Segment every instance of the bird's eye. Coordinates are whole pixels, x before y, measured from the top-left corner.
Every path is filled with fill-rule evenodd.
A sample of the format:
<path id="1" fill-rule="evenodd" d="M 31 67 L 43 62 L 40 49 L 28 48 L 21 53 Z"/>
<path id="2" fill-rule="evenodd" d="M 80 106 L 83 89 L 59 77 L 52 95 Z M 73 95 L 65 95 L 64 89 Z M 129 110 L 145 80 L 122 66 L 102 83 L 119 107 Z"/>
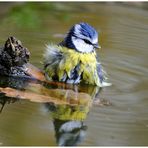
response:
<path id="1" fill-rule="evenodd" d="M 92 44 L 89 40 L 83 39 L 85 43 L 89 44 L 93 45 Z"/>

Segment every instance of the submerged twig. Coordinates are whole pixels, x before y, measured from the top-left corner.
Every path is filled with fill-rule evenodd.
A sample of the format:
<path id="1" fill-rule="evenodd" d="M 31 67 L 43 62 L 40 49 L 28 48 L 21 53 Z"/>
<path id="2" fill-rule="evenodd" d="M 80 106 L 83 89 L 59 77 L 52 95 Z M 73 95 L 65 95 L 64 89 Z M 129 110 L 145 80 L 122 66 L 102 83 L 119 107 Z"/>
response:
<path id="1" fill-rule="evenodd" d="M 69 105 L 69 103 L 65 101 L 54 98 L 49 96 L 41 95 L 29 92 L 22 91 L 14 89 L 7 87 L 9 88 L 0 88 L 0 92 L 5 93 L 5 96 L 10 97 L 22 99 L 27 99 L 34 102 L 41 102 L 43 103 L 48 102 L 60 105 L 60 104 L 63 105 Z"/>
<path id="2" fill-rule="evenodd" d="M 92 102 L 91 96 L 85 93 L 77 93 L 71 90 L 63 90 L 57 89 L 53 90 L 52 88 L 50 92 L 50 90 L 44 94 L 39 94 L 28 91 L 24 91 L 18 90 L 12 88 L 6 87 L 8 88 L 0 88 L 0 93 L 4 93 L 6 95 L 4 96 L 15 98 L 24 99 L 29 100 L 33 102 L 50 103 L 54 103 L 56 105 L 68 105 L 72 106 L 79 105 L 83 105 L 90 106 Z M 67 91 L 68 95 L 67 98 L 65 95 L 65 97 L 63 96 L 67 93 L 65 92 Z"/>

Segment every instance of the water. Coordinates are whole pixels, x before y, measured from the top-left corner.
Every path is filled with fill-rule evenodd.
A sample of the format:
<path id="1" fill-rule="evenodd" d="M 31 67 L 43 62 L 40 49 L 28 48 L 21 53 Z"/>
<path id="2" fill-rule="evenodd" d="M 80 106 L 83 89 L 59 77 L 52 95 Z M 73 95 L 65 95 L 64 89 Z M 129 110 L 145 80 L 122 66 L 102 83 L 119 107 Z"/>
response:
<path id="1" fill-rule="evenodd" d="M 48 103 L 39 103 L 26 100 L 11 100 L 15 103 L 8 103 L 10 98 L 6 98 L 1 95 L 1 100 L 8 99 L 0 115 L 0 145 L 9 146 L 55 146 L 59 144 L 63 144 L 65 139 L 69 138 L 67 144 L 72 145 L 76 144 L 80 146 L 124 146 L 136 146 L 140 145 L 144 146 L 148 145 L 148 112 L 147 108 L 148 104 L 148 80 L 147 76 L 148 72 L 148 63 L 147 59 L 148 53 L 147 49 L 148 45 L 148 12 L 146 8 L 136 7 L 114 3 L 57 3 L 50 3 L 50 6 L 46 3 L 39 4 L 29 3 L 31 4 L 17 3 L 13 3 L 9 5 L 5 3 L 0 3 L 1 8 L 0 13 L 1 20 L 0 23 L 0 41 L 1 45 L 4 43 L 8 36 L 12 35 L 15 36 L 23 42 L 23 45 L 29 49 L 31 53 L 31 63 L 42 69 L 42 54 L 47 43 L 51 42 L 56 43 L 60 42 L 67 31 L 72 25 L 78 22 L 84 21 L 89 23 L 93 26 L 100 32 L 100 36 L 99 40 L 102 47 L 101 51 L 97 51 L 100 55 L 102 63 L 106 70 L 113 85 L 111 87 L 103 88 L 100 92 L 99 97 L 111 103 L 110 104 L 99 106 L 95 105 L 91 106 L 86 106 L 86 112 L 84 112 L 84 121 L 71 122 L 71 126 L 76 129 L 66 134 L 59 131 L 59 127 L 65 126 L 68 121 L 63 120 L 59 120 L 55 118 L 58 109 L 54 106 Z M 20 87 L 24 87 L 24 82 L 20 82 L 23 80 L 13 80 L 12 82 L 18 82 Z M 8 86 L 8 80 L 1 77 L 4 86 Z M 85 92 L 86 92 L 95 88 L 88 87 Z M 9 86 L 15 87 L 16 84 L 9 84 Z M 37 89 L 33 86 L 28 89 Z M 17 5 L 16 7 L 12 9 L 12 5 Z M 4 4 L 5 10 L 2 9 Z"/>

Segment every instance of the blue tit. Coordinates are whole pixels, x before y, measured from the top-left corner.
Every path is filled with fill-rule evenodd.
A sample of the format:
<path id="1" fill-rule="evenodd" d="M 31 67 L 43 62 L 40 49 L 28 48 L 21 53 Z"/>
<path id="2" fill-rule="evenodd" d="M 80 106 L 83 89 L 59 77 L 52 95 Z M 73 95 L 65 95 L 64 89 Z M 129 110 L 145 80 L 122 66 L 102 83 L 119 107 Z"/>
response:
<path id="1" fill-rule="evenodd" d="M 78 23 L 80 24 L 75 24 L 69 31 L 63 41 L 57 45 L 50 44 L 48 45 L 44 54 L 44 65 L 45 75 L 48 80 L 53 81 L 57 81 L 74 84 L 82 83 L 96 85 L 100 87 L 109 86 L 112 84 L 106 82 L 107 77 L 105 72 L 102 67 L 100 63 L 97 55 L 95 49 L 100 47 L 98 43 L 98 33 L 93 27 L 86 23 Z"/>

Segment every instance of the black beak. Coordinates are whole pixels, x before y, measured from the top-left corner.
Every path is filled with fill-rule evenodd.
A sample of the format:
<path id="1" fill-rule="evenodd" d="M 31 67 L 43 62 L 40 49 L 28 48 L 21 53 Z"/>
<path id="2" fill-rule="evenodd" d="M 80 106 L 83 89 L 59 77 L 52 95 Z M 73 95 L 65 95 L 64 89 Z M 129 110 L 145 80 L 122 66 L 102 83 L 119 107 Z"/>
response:
<path id="1" fill-rule="evenodd" d="M 98 44 L 93 44 L 94 48 L 100 48 L 102 47 Z"/>

